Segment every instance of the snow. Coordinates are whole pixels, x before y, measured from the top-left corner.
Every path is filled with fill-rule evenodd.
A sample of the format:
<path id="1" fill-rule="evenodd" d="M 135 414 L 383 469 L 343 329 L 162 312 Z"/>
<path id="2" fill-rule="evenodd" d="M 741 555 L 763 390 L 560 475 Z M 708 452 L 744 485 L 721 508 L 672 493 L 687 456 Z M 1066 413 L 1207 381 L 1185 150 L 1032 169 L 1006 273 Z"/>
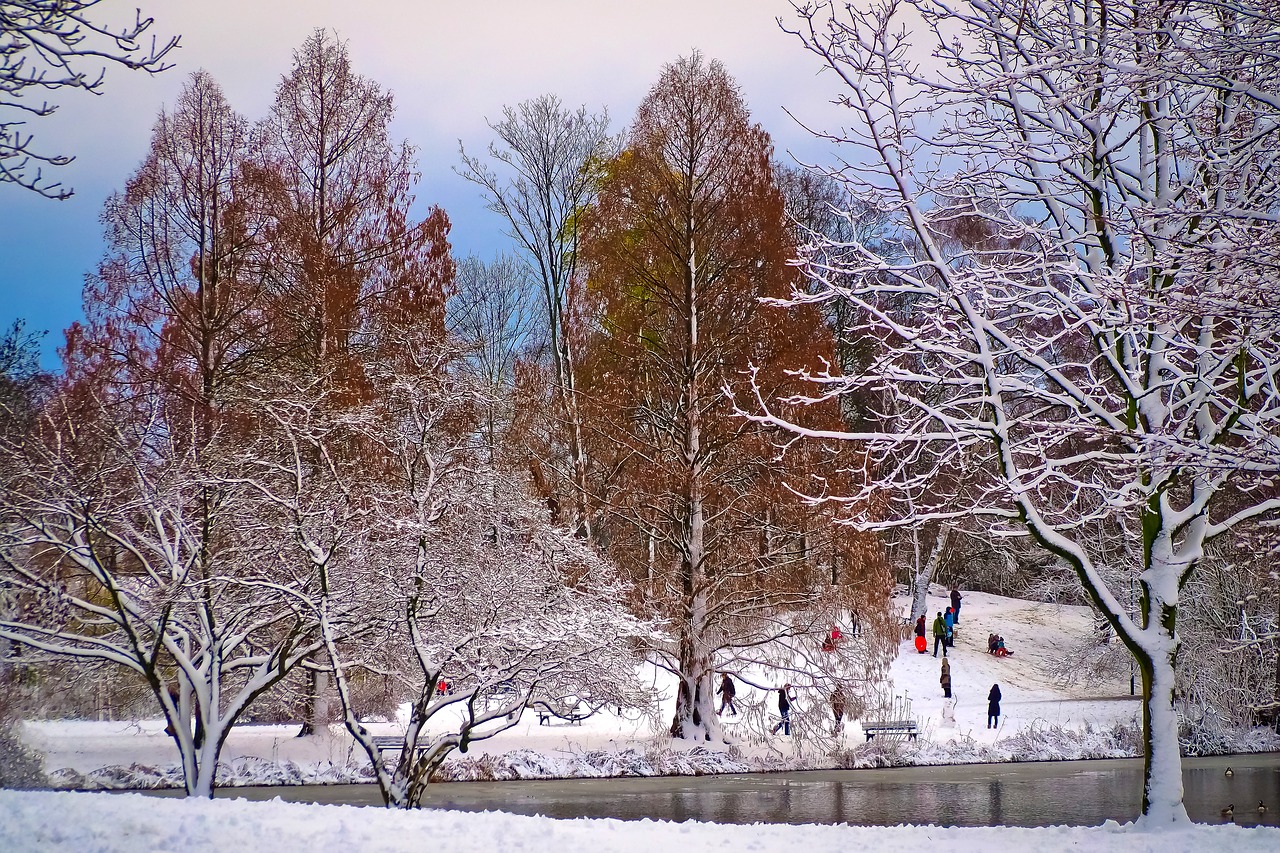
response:
<path id="1" fill-rule="evenodd" d="M 1111 822 L 1100 827 L 1035 829 L 907 827 L 876 828 L 808 825 L 736 825 L 527 817 L 492 812 L 410 811 L 233 800 L 168 799 L 129 794 L 0 791 L 0 850 L 15 853 L 128 853 L 139 851 L 198 853 L 229 850 L 280 853 L 416 853 L 424 849 L 446 849 L 454 853 L 493 853 L 497 851 L 555 851 L 559 853 L 649 853 L 665 850 L 706 851 L 861 851 L 865 853 L 947 850 L 956 853 L 986 853 L 1000 849 L 1103 853 L 1190 853 L 1211 849 L 1228 849 L 1237 853 L 1270 853 L 1280 847 L 1280 829 L 1193 825 L 1158 833 L 1144 833 Z"/>
<path id="2" fill-rule="evenodd" d="M 796 825 L 730 825 L 529 817 L 489 812 L 417 811 L 247 801 L 151 798 L 133 794 L 0 791 L 0 851 L 14 853 L 263 850 L 279 853 L 418 851 L 430 844 L 454 851 L 538 850 L 640 853 L 674 849 L 699 850 L 913 851 L 940 849 L 969 853 L 999 849 L 1047 851 L 1197 851 L 1216 848 L 1247 852 L 1280 850 L 1280 829 L 1190 825 L 1151 834 L 1109 822 L 1100 827 L 1009 828 L 871 827 Z M 1054 679 L 1054 666 L 1091 631 L 1093 621 L 1085 608 L 1033 603 L 967 591 L 951 665 L 956 698 L 954 726 L 943 726 L 945 705 L 937 680 L 940 662 L 904 641 L 891 670 L 894 692 L 909 697 L 923 733 L 919 745 L 896 744 L 902 760 L 917 763 L 1069 757 L 1071 739 L 1134 720 L 1140 705 L 1127 695 L 1127 676 L 1092 687 L 1063 687 Z M 791 740 L 778 736 L 761 745 L 744 738 L 733 754 L 670 742 L 655 734 L 667 720 L 632 715 L 598 714 L 577 725 L 538 726 L 536 714 L 452 764 L 460 777 L 483 754 L 504 778 L 550 776 L 741 771 L 753 763 L 795 761 Z M 339 781 L 361 773 L 362 756 L 337 725 L 326 735 L 297 739 L 296 726 L 237 726 L 223 751 L 232 781 Z M 128 772 L 103 768 L 176 762 L 176 752 L 159 719 L 129 722 L 87 721 L 27 722 L 26 739 L 46 752 L 48 766 L 130 780 Z M 985 729 L 986 691 L 998 681 L 1006 697 L 1000 729 Z M 1000 660 L 985 653 L 986 636 L 1000 632 L 1016 655 Z M 770 697 L 740 684 L 740 702 L 767 702 Z M 861 747 L 863 739 L 856 725 L 845 732 L 845 747 Z M 944 590 L 936 587 L 929 614 L 945 605 Z M 1042 735 L 1055 726 L 1062 743 Z M 728 718 L 731 734 L 739 720 Z"/>
<path id="3" fill-rule="evenodd" d="M 923 735 L 917 744 L 875 742 L 872 746 L 891 747 L 892 757 L 867 749 L 860 727 L 853 723 L 842 733 L 847 765 L 928 764 L 1133 755 L 1132 746 L 1114 742 L 1115 728 L 1136 725 L 1140 701 L 1128 695 L 1128 673 L 1098 685 L 1063 687 L 1054 674 L 1068 650 L 1082 642 L 1093 628 L 1088 608 L 1040 603 L 966 591 L 954 649 L 949 654 L 953 682 L 954 724 L 944 719 L 945 703 L 938 682 L 940 660 L 916 653 L 910 640 L 904 640 L 890 671 L 892 693 L 908 698 Z M 476 763 L 496 779 L 717 772 L 833 766 L 833 761 L 782 736 L 764 738 L 752 734 L 744 715 L 724 718 L 725 728 L 737 741 L 731 754 L 717 753 L 663 736 L 671 714 L 672 683 L 660 671 L 646 673 L 668 696 L 657 719 L 637 712 L 601 712 L 577 724 L 539 725 L 536 714 L 527 713 L 515 727 L 488 741 L 473 744 L 468 756 L 454 754 L 444 769 L 453 779 L 483 778 Z M 24 724 L 25 741 L 47 755 L 45 766 L 59 786 L 120 788 L 180 785 L 177 752 L 160 719 L 135 721 L 35 721 Z M 345 782 L 369 779 L 364 756 L 338 724 L 319 736 L 296 738 L 297 725 L 245 725 L 234 728 L 223 750 L 219 785 Z M 986 729 L 987 691 L 998 682 L 1004 695 L 1000 728 Z M 773 697 L 739 682 L 739 710 L 754 703 L 769 708 Z M 998 659 L 986 653 L 986 638 L 991 631 L 1003 635 L 1014 656 Z M 796 712 L 828 713 L 826 698 L 801 692 Z M 929 600 L 929 616 L 948 605 L 946 588 L 935 587 Z M 398 723 L 370 724 L 375 735 L 397 733 Z M 755 683 L 771 683 L 768 674 L 752 673 Z"/>

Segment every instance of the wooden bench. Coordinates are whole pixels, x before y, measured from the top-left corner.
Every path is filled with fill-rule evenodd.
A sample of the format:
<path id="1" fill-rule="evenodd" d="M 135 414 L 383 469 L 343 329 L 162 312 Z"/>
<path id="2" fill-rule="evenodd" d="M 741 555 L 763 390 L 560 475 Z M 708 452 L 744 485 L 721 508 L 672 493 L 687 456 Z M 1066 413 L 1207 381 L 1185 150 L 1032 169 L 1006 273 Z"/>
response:
<path id="1" fill-rule="evenodd" d="M 591 714 L 579 711 L 579 706 L 575 704 L 572 708 L 554 707 L 545 701 L 536 701 L 531 705 L 535 706 L 540 725 L 550 725 L 553 718 L 565 720 L 572 724 L 579 724 Z"/>
<path id="2" fill-rule="evenodd" d="M 919 732 L 917 724 L 910 720 L 901 720 L 897 721 L 887 721 L 863 723 L 862 728 L 868 742 L 878 735 L 905 735 L 911 740 L 915 740 Z"/>
<path id="3" fill-rule="evenodd" d="M 396 735 L 376 735 L 371 738 L 374 745 L 382 752 L 403 750 L 404 744 L 404 737 Z"/>

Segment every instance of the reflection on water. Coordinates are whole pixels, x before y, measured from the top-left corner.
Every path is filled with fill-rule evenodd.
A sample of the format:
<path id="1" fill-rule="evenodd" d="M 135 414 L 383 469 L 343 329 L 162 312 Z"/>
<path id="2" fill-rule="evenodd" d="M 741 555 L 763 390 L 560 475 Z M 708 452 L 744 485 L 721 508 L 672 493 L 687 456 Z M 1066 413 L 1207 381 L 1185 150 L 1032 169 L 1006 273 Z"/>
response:
<path id="1" fill-rule="evenodd" d="M 930 824 L 968 826 L 1098 825 L 1106 820 L 1132 821 L 1140 810 L 1142 763 L 1138 760 L 1116 760 L 768 774 L 690 777 L 485 783 L 443 783 L 429 788 L 426 807 L 502 811 L 558 817 L 609 817 L 627 819 L 699 820 L 726 823 L 846 823 L 864 825 Z M 1193 821 L 1221 823 L 1220 810 L 1231 802 L 1236 805 L 1235 824 L 1280 824 L 1280 754 L 1184 760 L 1185 800 Z M 217 795 L 327 803 L 380 804 L 373 785 L 220 789 Z M 1260 799 L 1270 807 L 1262 816 L 1255 810 Z M 1228 779 L 1223 771 L 1230 764 L 1235 774 Z"/>
<path id="2" fill-rule="evenodd" d="M 705 820 L 726 823 L 847 823 L 864 825 L 931 824 L 963 826 L 1097 825 L 1106 820 L 1131 821 L 1140 813 L 1142 764 L 1140 760 L 988 765 L 662 779 L 543 782 L 441 785 L 430 792 L 429 807 L 472 810 L 491 809 L 556 817 L 611 817 L 627 819 Z M 1235 802 L 1237 824 L 1277 824 L 1280 811 L 1280 756 L 1237 756 L 1232 758 L 1234 775 L 1227 779 L 1224 759 L 1188 760 L 1184 772 L 1186 803 L 1193 821 L 1221 822 L 1220 808 Z M 1271 805 L 1265 816 L 1255 812 L 1259 799 Z"/>

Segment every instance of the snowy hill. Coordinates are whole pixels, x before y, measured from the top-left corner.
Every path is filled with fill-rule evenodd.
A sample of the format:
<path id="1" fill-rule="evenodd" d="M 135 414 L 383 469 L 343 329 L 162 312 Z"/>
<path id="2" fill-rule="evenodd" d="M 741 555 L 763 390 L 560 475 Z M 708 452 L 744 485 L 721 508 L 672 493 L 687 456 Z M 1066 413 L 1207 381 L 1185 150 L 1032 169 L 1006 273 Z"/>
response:
<path id="1" fill-rule="evenodd" d="M 1084 607 L 1039 603 L 974 592 L 964 593 L 955 647 L 949 652 L 956 724 L 953 728 L 943 727 L 943 695 L 939 683 L 940 661 L 932 656 L 932 641 L 927 654 L 917 654 L 910 643 L 904 643 L 890 670 L 896 691 L 903 691 L 913 700 L 913 712 L 934 741 L 947 741 L 963 735 L 986 745 L 1030 727 L 1058 726 L 1066 729 L 1103 728 L 1134 722 L 1140 712 L 1138 698 L 1130 696 L 1127 673 L 1095 685 L 1063 685 L 1064 658 L 1089 637 L 1094 627 L 1090 610 Z M 986 729 L 987 695 L 992 685 L 999 683 L 1003 697 L 999 730 Z M 1013 656 L 995 657 L 986 652 L 988 634 L 1001 634 Z M 930 596 L 927 622 L 950 604 L 940 587 Z"/>

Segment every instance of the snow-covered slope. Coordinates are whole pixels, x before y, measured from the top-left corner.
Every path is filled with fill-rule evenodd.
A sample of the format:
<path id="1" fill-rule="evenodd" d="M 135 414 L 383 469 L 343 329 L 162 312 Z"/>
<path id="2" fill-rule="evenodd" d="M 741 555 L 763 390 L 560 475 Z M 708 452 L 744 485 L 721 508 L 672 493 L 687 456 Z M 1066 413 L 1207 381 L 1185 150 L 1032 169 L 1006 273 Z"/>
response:
<path id="1" fill-rule="evenodd" d="M 974 592 L 964 593 L 955 646 L 949 653 L 956 724 L 954 728 L 943 727 L 943 694 L 939 683 L 940 659 L 934 659 L 931 637 L 928 654 L 917 654 L 910 643 L 904 643 L 890 671 L 896 690 L 911 697 L 914 714 L 935 742 L 968 736 L 985 745 L 1030 727 L 1103 728 L 1134 721 L 1140 711 L 1138 698 L 1130 696 L 1127 673 L 1096 684 L 1062 685 L 1063 658 L 1088 637 L 1094 627 L 1089 609 L 1082 607 L 1039 603 Z M 1003 696 L 999 729 L 987 730 L 987 696 L 993 684 L 999 684 Z M 987 638 L 992 632 L 1002 635 L 1013 656 L 997 658 L 987 653 Z M 928 621 L 950 604 L 939 587 L 931 597 Z"/>

